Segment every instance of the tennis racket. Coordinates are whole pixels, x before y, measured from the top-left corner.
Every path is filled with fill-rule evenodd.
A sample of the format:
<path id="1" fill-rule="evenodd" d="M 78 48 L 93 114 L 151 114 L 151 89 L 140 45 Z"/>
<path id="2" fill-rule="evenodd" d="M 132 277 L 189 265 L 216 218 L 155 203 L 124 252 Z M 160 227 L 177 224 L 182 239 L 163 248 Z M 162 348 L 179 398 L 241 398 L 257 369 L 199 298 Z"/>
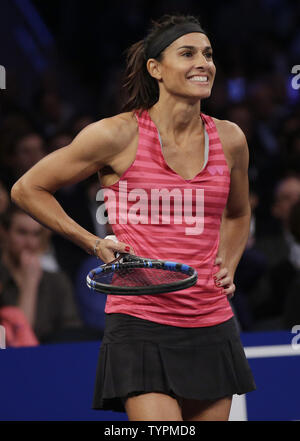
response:
<path id="1" fill-rule="evenodd" d="M 140 257 L 130 254 L 120 254 L 115 260 L 107 264 L 102 265 L 90 271 L 87 277 L 87 284 L 89 288 L 99 293 L 115 295 L 153 295 L 166 293 L 186 289 L 196 284 L 198 276 L 196 270 L 188 265 L 169 261 L 159 260 Z"/>

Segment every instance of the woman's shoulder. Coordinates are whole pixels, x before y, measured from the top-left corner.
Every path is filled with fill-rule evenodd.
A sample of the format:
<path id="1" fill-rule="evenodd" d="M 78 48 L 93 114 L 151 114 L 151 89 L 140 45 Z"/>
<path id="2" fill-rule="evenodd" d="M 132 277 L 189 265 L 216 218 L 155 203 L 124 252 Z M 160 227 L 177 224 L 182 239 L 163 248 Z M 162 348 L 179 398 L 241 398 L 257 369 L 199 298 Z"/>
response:
<path id="1" fill-rule="evenodd" d="M 231 141 L 235 143 L 235 142 L 239 143 L 245 139 L 245 136 L 241 128 L 235 123 L 231 121 L 227 120 L 221 120 L 214 117 L 212 118 L 220 135 L 230 138 Z"/>
<path id="2" fill-rule="evenodd" d="M 106 129 L 115 135 L 119 133 L 120 129 L 122 131 L 122 135 L 126 133 L 130 134 L 130 132 L 134 132 L 137 127 L 137 120 L 135 116 L 134 112 L 124 112 L 111 117 L 104 118 L 92 124 L 100 130 Z"/>
<path id="3" fill-rule="evenodd" d="M 213 116 L 213 120 L 216 126 L 222 145 L 226 148 L 232 152 L 242 149 L 247 145 L 247 143 L 245 135 L 241 128 L 235 123 L 227 120 L 221 120 L 214 117 Z"/>
<path id="4" fill-rule="evenodd" d="M 136 135 L 138 131 L 138 127 L 137 120 L 133 112 L 124 112 L 111 117 L 104 118 L 97 121 L 88 126 L 87 130 L 93 133 L 93 135 L 99 139 L 105 139 L 111 146 L 115 145 L 120 147 L 128 145 Z"/>

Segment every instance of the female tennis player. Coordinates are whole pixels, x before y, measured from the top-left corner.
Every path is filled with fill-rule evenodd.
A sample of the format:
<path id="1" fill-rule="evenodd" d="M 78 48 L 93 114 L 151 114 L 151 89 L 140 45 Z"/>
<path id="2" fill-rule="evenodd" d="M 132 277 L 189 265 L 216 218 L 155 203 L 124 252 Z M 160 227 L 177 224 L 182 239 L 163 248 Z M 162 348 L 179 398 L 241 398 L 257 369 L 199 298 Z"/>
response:
<path id="1" fill-rule="evenodd" d="M 155 23 L 144 40 L 133 45 L 128 51 L 125 87 L 128 95 L 123 113 L 91 124 L 79 133 L 71 144 L 45 157 L 20 179 L 12 188 L 12 199 L 41 223 L 107 262 L 115 258 L 114 252 L 127 252 L 146 257 L 182 262 L 194 267 L 198 273 L 197 284 L 184 290 L 166 294 L 133 296 L 108 295 L 106 306 L 106 328 L 100 352 L 93 407 L 127 412 L 129 420 L 228 420 L 233 394 L 243 394 L 255 389 L 255 384 L 236 329 L 233 312 L 228 299 L 235 293 L 234 274 L 248 238 L 250 214 L 248 195 L 248 149 L 244 134 L 235 124 L 208 116 L 201 112 L 201 101 L 210 96 L 216 71 L 210 41 L 196 18 L 189 16 L 165 16 Z M 84 229 L 67 216 L 53 195 L 60 187 L 80 181 L 97 172 L 101 175 L 101 182 L 108 200 L 107 209 L 114 233 L 120 242 L 98 238 Z M 158 203 L 151 204 L 159 193 Z"/>

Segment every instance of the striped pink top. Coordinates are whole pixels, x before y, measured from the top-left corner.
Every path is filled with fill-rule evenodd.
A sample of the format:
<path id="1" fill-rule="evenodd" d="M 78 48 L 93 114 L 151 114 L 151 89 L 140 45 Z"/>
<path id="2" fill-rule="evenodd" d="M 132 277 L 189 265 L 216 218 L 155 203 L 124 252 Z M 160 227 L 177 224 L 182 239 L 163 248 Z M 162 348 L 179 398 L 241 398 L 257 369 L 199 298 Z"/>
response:
<path id="1" fill-rule="evenodd" d="M 193 179 L 185 180 L 167 165 L 163 155 L 159 133 L 148 112 L 144 110 L 140 116 L 137 112 L 139 131 L 139 140 L 136 158 L 117 183 L 103 189 L 109 221 L 118 240 L 132 245 L 136 255 L 185 263 L 197 269 L 198 273 L 198 280 L 196 285 L 185 290 L 153 296 L 122 296 L 108 295 L 105 309 L 105 313 L 124 313 L 159 323 L 182 327 L 201 327 L 214 325 L 226 321 L 234 315 L 222 288 L 216 287 L 213 276 L 219 268 L 214 265 L 219 243 L 219 233 L 222 213 L 226 205 L 230 182 L 230 174 L 215 124 L 211 117 L 201 114 L 205 129 L 205 162 L 203 168 Z"/>

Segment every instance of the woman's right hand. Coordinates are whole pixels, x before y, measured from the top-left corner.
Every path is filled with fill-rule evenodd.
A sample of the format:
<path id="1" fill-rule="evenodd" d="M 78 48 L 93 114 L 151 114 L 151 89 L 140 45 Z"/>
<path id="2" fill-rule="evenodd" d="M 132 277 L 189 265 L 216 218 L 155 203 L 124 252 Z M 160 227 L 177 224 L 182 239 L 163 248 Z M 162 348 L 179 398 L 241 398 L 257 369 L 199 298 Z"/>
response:
<path id="1" fill-rule="evenodd" d="M 99 258 L 105 263 L 108 263 L 116 259 L 115 253 L 127 253 L 134 254 L 134 250 L 133 249 L 130 245 L 123 242 L 116 242 L 112 240 L 108 239 L 102 239 L 98 245 L 95 250 L 95 255 Z"/>

